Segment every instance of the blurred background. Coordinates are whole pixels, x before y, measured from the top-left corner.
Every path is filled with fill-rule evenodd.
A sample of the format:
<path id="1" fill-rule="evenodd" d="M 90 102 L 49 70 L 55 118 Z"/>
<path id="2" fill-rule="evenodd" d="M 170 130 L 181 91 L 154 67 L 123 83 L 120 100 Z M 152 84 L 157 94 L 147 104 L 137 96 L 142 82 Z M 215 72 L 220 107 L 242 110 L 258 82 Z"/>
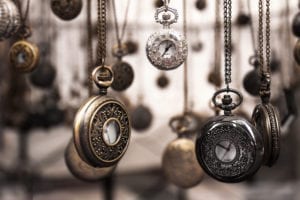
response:
<path id="1" fill-rule="evenodd" d="M 68 171 L 64 159 L 64 152 L 72 136 L 72 125 L 75 114 L 82 102 L 88 97 L 86 0 L 79 15 L 71 21 L 63 21 L 53 13 L 48 0 L 31 0 L 28 19 L 32 29 L 32 36 L 27 40 L 39 46 L 41 56 L 37 68 L 31 74 L 19 74 L 11 69 L 8 58 L 8 51 L 14 40 L 0 41 L 0 200 L 51 200 L 55 199 L 72 200 L 86 199 L 101 200 L 208 200 L 268 200 L 293 200 L 300 199 L 299 183 L 300 167 L 300 127 L 297 112 L 300 95 L 299 82 L 300 68 L 294 60 L 293 49 L 297 39 L 292 33 L 292 22 L 298 11 L 298 0 L 271 1 L 272 91 L 272 101 L 279 109 L 282 121 L 281 153 L 277 164 L 271 168 L 263 166 L 256 175 L 248 181 L 236 184 L 219 183 L 206 175 L 200 184 L 190 189 L 183 190 L 170 183 L 161 170 L 161 161 L 164 150 L 168 143 L 177 138 L 168 125 L 170 118 L 183 112 L 183 67 L 163 73 L 150 64 L 145 53 L 145 45 L 149 36 L 162 28 L 154 19 L 155 9 L 162 2 L 158 0 L 135 1 L 131 0 L 129 5 L 127 27 L 124 33 L 124 41 L 132 44 L 132 52 L 122 59 L 130 63 L 134 71 L 134 81 L 127 90 L 120 92 L 109 89 L 109 94 L 123 101 L 131 113 L 142 105 L 148 109 L 148 124 L 143 131 L 133 129 L 129 147 L 113 175 L 95 183 L 87 183 L 77 179 Z M 214 32 L 216 11 L 215 1 L 201 0 L 187 0 L 187 38 L 189 47 L 188 68 L 189 108 L 198 116 L 201 123 L 215 114 L 210 102 L 212 96 L 216 89 L 209 77 L 215 66 Z M 254 68 L 249 63 L 249 57 L 253 55 L 252 41 L 249 20 L 252 21 L 256 37 L 258 12 L 258 0 L 233 0 L 233 42 L 233 80 L 232 87 L 241 91 L 244 96 L 244 101 L 238 112 L 250 119 L 253 108 L 261 99 L 250 94 L 244 87 L 252 87 L 256 81 L 245 79 Z M 107 56 L 107 63 L 113 63 L 117 60 L 111 54 L 112 46 L 117 45 L 111 1 L 108 1 Z M 179 13 L 179 22 L 171 26 L 176 30 L 182 32 L 183 20 L 182 1 L 170 0 L 170 7 L 176 8 Z M 120 27 L 123 22 L 128 0 L 120 0 L 115 3 Z M 96 30 L 97 9 L 96 1 L 92 1 L 93 44 L 95 48 L 97 37 Z M 223 11 L 220 5 L 221 19 Z M 249 12 L 249 2 L 252 17 Z M 219 51 L 223 53 L 222 47 Z"/>

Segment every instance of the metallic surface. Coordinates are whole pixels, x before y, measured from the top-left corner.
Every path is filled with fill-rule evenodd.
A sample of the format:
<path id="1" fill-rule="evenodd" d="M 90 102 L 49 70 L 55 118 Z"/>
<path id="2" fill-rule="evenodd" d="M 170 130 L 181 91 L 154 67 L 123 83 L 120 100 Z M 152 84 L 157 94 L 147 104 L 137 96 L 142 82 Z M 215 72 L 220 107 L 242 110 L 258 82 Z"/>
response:
<path id="1" fill-rule="evenodd" d="M 119 161 L 126 151 L 129 143 L 130 137 L 130 124 L 128 114 L 124 106 L 119 102 L 113 98 L 105 96 L 95 96 L 88 99 L 81 107 L 78 111 L 75 118 L 74 123 L 73 130 L 75 145 L 78 152 L 82 159 L 92 166 L 101 167 L 108 167 L 114 165 Z M 118 141 L 114 144 L 109 145 L 104 141 L 103 134 L 104 130 L 103 129 L 106 122 L 112 119 L 116 120 L 120 125 L 120 135 Z"/>
<path id="2" fill-rule="evenodd" d="M 71 20 L 75 18 L 80 14 L 82 7 L 82 0 L 51 0 L 51 8 L 54 14 L 56 15 L 63 20 Z"/>
<path id="3" fill-rule="evenodd" d="M 81 159 L 76 150 L 73 140 L 71 140 L 68 145 L 65 152 L 65 161 L 68 168 L 71 173 L 77 178 L 81 180 L 91 182 L 98 181 L 103 178 L 111 174 L 115 170 L 116 166 L 116 165 L 110 166 L 112 167 L 101 168 L 93 167 Z"/>
<path id="4" fill-rule="evenodd" d="M 165 29 L 151 35 L 148 40 L 146 46 L 146 50 L 147 56 L 152 65 L 156 67 L 161 70 L 169 70 L 174 69 L 180 66 L 186 59 L 188 54 L 188 50 L 187 43 L 185 39 L 182 35 L 175 31 L 173 30 Z M 167 41 L 171 43 L 175 47 L 175 51 L 172 53 L 174 54 L 169 57 L 162 57 L 159 51 L 160 45 L 161 47 L 162 42 L 164 42 Z"/>
<path id="5" fill-rule="evenodd" d="M 194 143 L 192 140 L 184 138 L 179 138 L 169 143 L 163 154 L 162 163 L 162 167 L 165 174 L 168 179 L 174 184 L 179 187 L 184 188 L 189 188 L 195 186 L 200 183 L 204 175 L 204 173 L 202 169 L 199 165 L 196 158 L 195 153 Z"/>
<path id="6" fill-rule="evenodd" d="M 245 180 L 253 175 L 261 166 L 263 159 L 264 150 L 263 141 L 260 133 L 248 122 L 244 119 L 236 116 L 218 116 L 208 121 L 202 128 L 198 135 L 196 142 L 196 155 L 199 162 L 202 167 L 207 174 L 216 179 L 223 182 L 239 182 Z M 225 154 L 229 152 L 231 146 L 235 149 L 235 154 L 233 159 L 229 161 L 220 159 L 215 151 L 220 147 L 226 150 Z M 226 147 L 218 145 L 223 142 L 228 142 L 230 145 Z"/>
<path id="7" fill-rule="evenodd" d="M 264 164 L 270 167 L 275 164 L 279 156 L 280 152 L 280 131 L 279 116 L 278 112 L 275 107 L 274 107 L 270 104 L 260 104 L 255 107 L 252 117 L 252 121 L 257 130 L 259 131 L 263 138 L 264 142 L 264 150 L 265 148 L 264 157 Z"/>
<path id="8" fill-rule="evenodd" d="M 23 72 L 24 73 L 33 71 L 36 67 L 39 60 L 39 50 L 37 46 L 36 45 L 25 40 L 21 40 L 16 42 L 15 42 L 10 49 L 9 54 L 9 59 L 12 66 L 13 67 L 19 72 Z"/>
<path id="9" fill-rule="evenodd" d="M 21 19 L 19 11 L 17 7 L 13 1 L 11 0 L 0 0 L 0 40 L 6 39 L 11 37 L 12 36 L 19 30 L 21 23 Z"/>
<path id="10" fill-rule="evenodd" d="M 114 90 L 119 91 L 123 91 L 127 89 L 132 83 L 134 79 L 134 73 L 133 69 L 129 63 L 122 61 L 117 61 L 112 67 L 112 68 L 114 75 L 114 80 L 111 86 Z"/>

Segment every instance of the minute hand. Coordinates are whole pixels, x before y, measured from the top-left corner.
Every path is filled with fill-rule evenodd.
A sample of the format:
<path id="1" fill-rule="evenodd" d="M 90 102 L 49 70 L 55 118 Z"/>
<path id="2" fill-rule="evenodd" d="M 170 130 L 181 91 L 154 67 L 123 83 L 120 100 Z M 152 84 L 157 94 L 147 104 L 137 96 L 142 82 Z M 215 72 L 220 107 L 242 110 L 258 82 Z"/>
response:
<path id="1" fill-rule="evenodd" d="M 161 55 L 164 56 L 167 52 L 172 46 L 172 44 L 169 44 L 165 49 L 164 53 Z"/>

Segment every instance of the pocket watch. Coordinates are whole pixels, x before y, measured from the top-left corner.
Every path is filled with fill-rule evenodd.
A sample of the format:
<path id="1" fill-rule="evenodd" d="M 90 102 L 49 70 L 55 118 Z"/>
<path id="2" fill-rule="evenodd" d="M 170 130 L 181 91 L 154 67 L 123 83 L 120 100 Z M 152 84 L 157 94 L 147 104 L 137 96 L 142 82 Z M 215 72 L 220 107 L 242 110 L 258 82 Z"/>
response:
<path id="1" fill-rule="evenodd" d="M 198 164 L 195 152 L 195 143 L 190 137 L 197 132 L 197 123 L 192 115 L 185 112 L 183 115 L 176 116 L 172 118 L 169 123 L 170 128 L 178 135 L 178 138 L 169 143 L 166 148 L 163 154 L 162 161 L 162 166 L 164 173 L 169 180 L 174 184 L 179 187 L 184 188 L 189 188 L 195 186 L 200 183 L 203 178 L 204 174 L 203 170 Z"/>
<path id="2" fill-rule="evenodd" d="M 296 37 L 300 37 L 300 12 L 298 12 L 295 16 L 292 22 L 292 30 L 294 34 Z"/>
<path id="3" fill-rule="evenodd" d="M 117 91 L 123 91 L 127 89 L 132 83 L 134 79 L 134 72 L 130 64 L 124 61 L 120 60 L 119 59 L 112 67 L 112 69 L 114 73 L 114 80 L 111 86 L 112 88 L 113 89 Z"/>
<path id="4" fill-rule="evenodd" d="M 40 88 L 50 88 L 53 84 L 54 81 L 56 77 L 56 70 L 54 66 L 53 66 L 51 62 L 46 60 L 47 61 L 40 62 L 36 70 L 35 70 L 29 75 L 29 79 L 32 85 L 33 85 Z"/>
<path id="5" fill-rule="evenodd" d="M 195 143 L 191 139 L 183 138 L 178 138 L 168 144 L 163 154 L 162 162 L 163 170 L 167 178 L 174 184 L 179 187 L 184 188 L 189 188 L 194 186 L 198 184 L 202 181 L 204 174 L 202 168 L 198 165 L 195 153 L 195 147 L 194 149 Z"/>
<path id="6" fill-rule="evenodd" d="M 170 81 L 166 74 L 165 73 L 161 73 L 157 79 L 156 82 L 158 87 L 162 89 L 166 88 L 167 87 L 168 87 Z"/>
<path id="7" fill-rule="evenodd" d="M 82 0 L 51 0 L 51 8 L 54 14 L 56 15 L 63 20 L 71 20 L 75 18 L 80 14 L 82 7 Z"/>
<path id="8" fill-rule="evenodd" d="M 260 168 L 263 158 L 264 148 L 262 138 L 260 134 L 251 123 L 241 117 L 232 115 L 230 112 L 242 103 L 242 97 L 240 93 L 231 89 L 223 89 L 216 92 L 213 98 L 214 105 L 224 110 L 224 115 L 215 117 L 209 120 L 202 128 L 198 135 L 196 142 L 196 152 L 197 158 L 204 171 L 213 178 L 223 182 L 240 182 L 250 177 Z M 237 103 L 234 103 L 229 93 L 233 93 L 237 95 L 238 99 Z M 216 100 L 221 93 L 226 93 L 222 99 L 222 103 L 217 103 Z"/>
<path id="9" fill-rule="evenodd" d="M 1 0 L 0 3 L 0 40 L 6 39 L 9 38 L 15 34 L 19 29 L 21 25 L 21 19 L 19 11 L 17 7 L 13 1 L 11 0 Z"/>
<path id="10" fill-rule="evenodd" d="M 65 152 L 65 162 L 67 166 L 67 167 L 72 174 L 72 175 L 81 180 L 91 182 L 98 181 L 114 172 L 116 165 L 110 166 L 112 167 L 101 168 L 93 167 L 88 164 L 81 159 L 76 150 L 73 140 L 71 140 L 68 145 Z"/>
<path id="11" fill-rule="evenodd" d="M 132 128 L 137 131 L 144 131 L 150 127 L 152 123 L 153 117 L 153 116 L 150 109 L 146 106 L 142 104 L 140 105 L 139 105 L 135 108 L 132 110 L 131 115 L 132 124 Z"/>
<path id="12" fill-rule="evenodd" d="M 100 95 L 90 97 L 79 109 L 75 117 L 73 129 L 74 139 L 76 148 L 82 160 L 95 167 L 109 167 L 114 165 L 119 161 L 126 151 L 129 143 L 130 135 L 130 123 L 128 114 L 125 107 L 122 103 L 111 97 L 106 96 L 107 91 L 107 87 L 109 87 L 113 81 L 113 71 L 108 66 L 100 66 L 93 70 L 92 76 L 94 81 L 100 90 Z"/>
<path id="13" fill-rule="evenodd" d="M 34 44 L 25 40 L 19 40 L 13 44 L 9 51 L 9 59 L 12 66 L 16 70 L 19 72 L 23 72 L 24 73 L 33 71 L 36 67 L 39 60 L 39 51 L 38 47 Z"/>
<path id="14" fill-rule="evenodd" d="M 146 50 L 147 56 L 151 64 L 161 70 L 169 70 L 174 69 L 180 66 L 186 60 L 188 53 L 188 49 L 186 40 L 183 35 L 174 30 L 170 29 L 170 25 L 177 22 L 178 16 L 177 10 L 170 8 L 167 4 L 168 0 L 166 0 L 164 6 L 157 9 L 155 16 L 156 22 L 163 25 L 163 30 L 152 34 L 149 38 L 146 45 Z"/>

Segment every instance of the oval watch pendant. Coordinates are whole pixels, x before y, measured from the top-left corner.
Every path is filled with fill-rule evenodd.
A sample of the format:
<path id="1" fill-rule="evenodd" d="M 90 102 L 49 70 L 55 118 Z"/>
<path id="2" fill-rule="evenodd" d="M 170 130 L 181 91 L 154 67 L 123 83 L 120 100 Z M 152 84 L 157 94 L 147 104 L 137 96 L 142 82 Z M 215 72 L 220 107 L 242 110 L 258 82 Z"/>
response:
<path id="1" fill-rule="evenodd" d="M 60 19 L 65 20 L 71 20 L 75 18 L 80 14 L 82 7 L 82 0 L 51 0 L 51 8 L 54 14 L 58 16 Z"/>
<path id="2" fill-rule="evenodd" d="M 162 162 L 163 170 L 168 179 L 177 186 L 183 188 L 189 188 L 195 186 L 200 183 L 203 178 L 204 174 L 202 168 L 198 165 L 195 153 L 194 143 L 192 140 L 184 138 L 179 138 L 169 143 L 163 154 Z"/>
<path id="3" fill-rule="evenodd" d="M 77 178 L 84 181 L 93 182 L 98 181 L 103 178 L 111 174 L 115 170 L 116 166 L 116 165 L 110 167 L 104 168 L 99 168 L 93 167 L 88 164 L 81 159 L 76 150 L 73 140 L 72 139 L 69 143 L 65 152 L 65 161 L 68 168 L 71 173 Z"/>
<path id="4" fill-rule="evenodd" d="M 123 91 L 127 89 L 132 83 L 134 79 L 134 72 L 131 66 L 131 65 L 126 62 L 122 61 L 117 61 L 112 67 L 114 74 L 114 80 L 111 86 L 112 88 L 113 89 L 117 91 Z"/>
<path id="5" fill-rule="evenodd" d="M 276 162 L 279 156 L 280 150 L 280 133 L 279 116 L 278 112 L 275 107 L 268 103 L 269 104 L 260 104 L 255 107 L 252 117 L 252 121 L 257 130 L 259 131 L 263 138 L 264 142 L 264 147 L 265 151 L 264 154 L 264 164 L 270 167 L 273 166 Z"/>
<path id="6" fill-rule="evenodd" d="M 9 59 L 12 66 L 13 67 L 19 72 L 23 72 L 23 73 L 32 71 L 36 68 L 39 58 L 39 50 L 37 46 L 25 40 L 22 40 L 15 42 L 10 49 L 9 54 Z"/>
<path id="7" fill-rule="evenodd" d="M 114 165 L 119 161 L 126 151 L 129 143 L 130 135 L 130 124 L 128 114 L 124 105 L 112 97 L 105 96 L 107 87 L 109 87 L 113 80 L 113 72 L 109 67 L 103 66 L 96 68 L 93 72 L 93 78 L 100 89 L 100 91 L 103 95 L 94 96 L 89 98 L 79 109 L 75 117 L 73 130 L 76 149 L 83 160 L 92 166 L 101 167 L 108 167 Z"/>

